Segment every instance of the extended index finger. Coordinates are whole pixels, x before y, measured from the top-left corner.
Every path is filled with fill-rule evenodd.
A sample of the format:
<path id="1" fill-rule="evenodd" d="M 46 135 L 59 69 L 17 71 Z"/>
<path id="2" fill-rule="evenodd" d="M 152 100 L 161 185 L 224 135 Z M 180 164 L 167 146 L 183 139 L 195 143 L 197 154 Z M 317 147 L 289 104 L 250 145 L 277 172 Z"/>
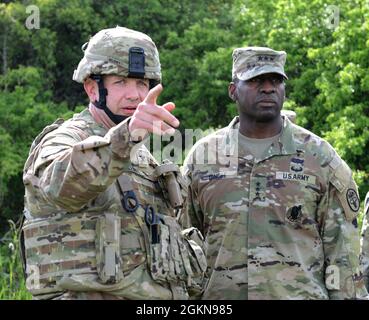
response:
<path id="1" fill-rule="evenodd" d="M 156 101 L 158 97 L 163 89 L 162 85 L 160 84 L 158 84 L 148 92 L 147 96 L 145 97 L 144 102 L 148 103 L 149 104 L 156 104 Z"/>
<path id="2" fill-rule="evenodd" d="M 145 111 L 148 115 L 149 114 L 157 119 L 157 120 L 166 122 L 168 124 L 174 127 L 178 127 L 179 125 L 179 121 L 172 113 L 165 108 L 168 108 L 169 110 L 174 109 L 174 104 L 172 103 L 168 103 L 167 102 L 166 107 L 162 106 L 156 106 L 158 105 L 148 107 Z M 169 108 L 169 104 L 173 106 Z"/>

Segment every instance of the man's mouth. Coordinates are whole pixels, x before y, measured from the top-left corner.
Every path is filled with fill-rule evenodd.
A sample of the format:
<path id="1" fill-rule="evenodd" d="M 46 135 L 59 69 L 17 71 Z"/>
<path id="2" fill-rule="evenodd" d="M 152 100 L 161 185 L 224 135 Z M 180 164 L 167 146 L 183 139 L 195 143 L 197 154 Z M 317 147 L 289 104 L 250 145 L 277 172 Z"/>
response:
<path id="1" fill-rule="evenodd" d="M 120 109 L 125 113 L 133 114 L 135 111 L 137 107 L 138 106 L 127 106 Z"/>
<path id="2" fill-rule="evenodd" d="M 276 105 L 276 101 L 272 100 L 262 100 L 258 101 L 258 104 L 264 106 L 272 106 Z"/>

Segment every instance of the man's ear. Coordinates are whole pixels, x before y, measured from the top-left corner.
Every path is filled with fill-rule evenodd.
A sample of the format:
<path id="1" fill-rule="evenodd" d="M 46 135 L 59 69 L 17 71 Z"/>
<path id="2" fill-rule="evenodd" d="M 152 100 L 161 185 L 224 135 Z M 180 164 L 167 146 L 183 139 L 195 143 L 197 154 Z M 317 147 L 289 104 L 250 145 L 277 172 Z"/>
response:
<path id="1" fill-rule="evenodd" d="M 99 97 L 98 86 L 95 80 L 91 79 L 92 78 L 87 78 L 84 82 L 84 88 L 89 98 L 90 102 L 94 102 L 99 100 Z"/>
<path id="2" fill-rule="evenodd" d="M 230 98 L 234 101 L 238 100 L 237 99 L 236 90 L 236 86 L 234 82 L 230 82 L 229 86 L 228 87 L 228 93 Z"/>

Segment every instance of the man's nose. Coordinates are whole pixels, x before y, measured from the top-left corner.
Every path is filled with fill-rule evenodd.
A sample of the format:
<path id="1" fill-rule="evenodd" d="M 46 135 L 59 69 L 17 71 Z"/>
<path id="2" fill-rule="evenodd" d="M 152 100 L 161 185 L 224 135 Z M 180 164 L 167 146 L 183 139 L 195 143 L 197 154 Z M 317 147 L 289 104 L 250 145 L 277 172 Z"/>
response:
<path id="1" fill-rule="evenodd" d="M 138 99 L 139 99 L 139 92 L 137 86 L 137 85 L 138 84 L 130 82 L 132 83 L 129 83 L 126 89 L 126 93 L 125 95 L 126 99 L 134 101 Z"/>
<path id="2" fill-rule="evenodd" d="M 275 85 L 272 80 L 268 79 L 264 79 L 264 81 L 262 81 L 262 83 L 260 87 L 261 92 L 266 93 L 274 93 L 275 91 Z"/>

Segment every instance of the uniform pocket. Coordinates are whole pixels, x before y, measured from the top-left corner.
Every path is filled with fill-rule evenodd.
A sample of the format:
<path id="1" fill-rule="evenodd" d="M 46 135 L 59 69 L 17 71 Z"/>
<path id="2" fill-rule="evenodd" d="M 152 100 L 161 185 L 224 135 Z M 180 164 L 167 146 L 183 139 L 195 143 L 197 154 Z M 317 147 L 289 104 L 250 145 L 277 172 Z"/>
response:
<path id="1" fill-rule="evenodd" d="M 207 268 L 207 263 L 204 251 L 205 251 L 205 244 L 204 239 L 201 233 L 197 228 L 193 227 L 186 229 L 181 232 L 186 244 L 187 249 L 190 253 L 190 259 L 192 271 L 195 277 L 203 275 Z"/>
<path id="2" fill-rule="evenodd" d="M 160 243 L 150 243 L 151 264 L 150 268 L 153 279 L 159 281 L 186 281 L 189 287 L 198 285 L 198 277 L 202 278 L 207 267 L 206 260 L 202 247 L 194 239 L 202 237 L 198 230 L 194 228 L 187 229 L 181 232 L 180 226 L 175 218 L 168 216 L 161 216 L 161 223 L 159 224 L 160 234 Z"/>
<path id="3" fill-rule="evenodd" d="M 105 213 L 104 216 L 98 218 L 96 225 L 96 259 L 99 281 L 104 284 L 113 284 L 117 283 L 123 279 L 122 262 L 120 254 L 120 238 L 121 218 L 113 213 Z"/>

